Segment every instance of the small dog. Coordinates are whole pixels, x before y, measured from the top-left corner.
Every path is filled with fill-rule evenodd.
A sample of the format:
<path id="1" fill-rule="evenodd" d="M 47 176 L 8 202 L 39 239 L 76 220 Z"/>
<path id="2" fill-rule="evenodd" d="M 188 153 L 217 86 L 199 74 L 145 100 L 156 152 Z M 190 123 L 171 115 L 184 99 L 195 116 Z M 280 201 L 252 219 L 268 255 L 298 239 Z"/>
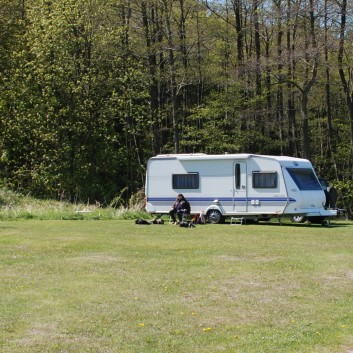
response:
<path id="1" fill-rule="evenodd" d="M 188 228 L 195 227 L 195 226 L 193 222 L 187 222 L 183 221 L 185 222 L 180 222 L 179 225 L 180 227 L 184 227 Z"/>
<path id="2" fill-rule="evenodd" d="M 152 221 L 149 221 L 141 219 L 137 219 L 135 222 L 135 224 L 142 225 L 161 224 L 160 225 L 164 224 L 164 220 L 163 220 L 159 218 L 156 219 Z"/>
<path id="3" fill-rule="evenodd" d="M 153 224 L 160 224 L 160 225 L 164 224 L 164 220 L 160 218 L 158 218 L 152 221 Z"/>
<path id="4" fill-rule="evenodd" d="M 149 225 L 152 224 L 148 221 L 141 219 L 137 219 L 135 222 L 135 224 L 142 225 Z"/>

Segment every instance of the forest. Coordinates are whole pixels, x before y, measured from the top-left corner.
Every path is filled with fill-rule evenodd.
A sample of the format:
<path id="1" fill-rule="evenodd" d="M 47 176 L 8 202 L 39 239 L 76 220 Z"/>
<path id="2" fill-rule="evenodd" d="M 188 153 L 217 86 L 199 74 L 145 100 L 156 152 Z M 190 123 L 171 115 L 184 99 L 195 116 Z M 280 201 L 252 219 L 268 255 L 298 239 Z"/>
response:
<path id="1" fill-rule="evenodd" d="M 345 0 L 70 0 L 0 0 L 0 186 L 42 198 L 110 204 L 116 200 L 127 203 L 139 191 L 143 190 L 147 159 L 159 153 L 254 153 L 303 157 L 311 160 L 319 176 L 327 179 L 339 192 L 339 206 L 353 214 L 353 37 L 352 4 Z"/>

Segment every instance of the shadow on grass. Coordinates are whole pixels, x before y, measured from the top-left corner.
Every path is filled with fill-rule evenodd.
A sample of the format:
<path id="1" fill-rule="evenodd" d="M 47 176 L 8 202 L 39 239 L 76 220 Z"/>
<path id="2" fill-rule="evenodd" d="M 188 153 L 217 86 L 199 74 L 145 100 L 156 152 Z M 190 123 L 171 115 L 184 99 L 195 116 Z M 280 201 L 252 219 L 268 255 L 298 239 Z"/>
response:
<path id="1" fill-rule="evenodd" d="M 327 225 L 325 225 L 317 223 L 312 223 L 304 222 L 306 223 L 285 222 L 282 223 L 278 222 L 265 222 L 267 221 L 261 222 L 262 221 L 258 222 L 251 221 L 249 222 L 245 222 L 242 224 L 232 224 L 229 222 L 225 222 L 224 224 L 235 226 L 257 225 L 262 226 L 271 226 L 292 227 L 303 227 L 310 228 L 314 227 L 331 228 L 340 228 L 352 226 L 352 223 L 341 221 L 337 224 L 335 220 L 334 223 L 330 223 Z"/>

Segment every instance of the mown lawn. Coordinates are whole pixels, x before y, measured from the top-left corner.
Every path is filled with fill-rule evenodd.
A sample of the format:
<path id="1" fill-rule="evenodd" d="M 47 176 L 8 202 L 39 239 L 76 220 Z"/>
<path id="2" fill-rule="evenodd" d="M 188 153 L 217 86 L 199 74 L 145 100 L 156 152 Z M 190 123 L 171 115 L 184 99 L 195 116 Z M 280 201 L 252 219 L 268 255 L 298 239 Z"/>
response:
<path id="1" fill-rule="evenodd" d="M 165 353 L 227 352 L 272 353 L 276 352 L 345 353 L 353 352 L 353 223 L 337 222 L 330 227 L 286 224 L 238 225 L 205 225 L 190 229 L 169 225 L 135 225 L 133 221 L 32 221 L 0 221 L 0 353 L 68 352 L 77 353 L 97 352 L 102 353 L 158 352 Z"/>

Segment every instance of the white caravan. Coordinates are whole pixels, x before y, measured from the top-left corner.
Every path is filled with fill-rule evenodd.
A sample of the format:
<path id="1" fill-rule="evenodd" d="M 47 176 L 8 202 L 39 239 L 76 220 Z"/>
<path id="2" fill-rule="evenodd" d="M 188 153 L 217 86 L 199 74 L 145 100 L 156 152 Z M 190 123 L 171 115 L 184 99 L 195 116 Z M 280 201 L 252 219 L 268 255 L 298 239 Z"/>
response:
<path id="1" fill-rule="evenodd" d="M 246 154 L 230 154 L 218 155 L 196 154 L 169 154 L 155 156 L 149 160 L 147 165 L 146 186 L 146 211 L 152 214 L 168 214 L 179 192 L 190 202 L 192 215 L 204 211 L 211 223 L 219 223 L 226 217 L 240 218 L 251 220 L 268 220 L 275 217 L 280 220 L 282 216 L 305 216 L 314 221 L 325 224 L 327 217 L 337 216 L 337 210 L 325 209 L 326 197 L 310 162 L 305 159 L 281 156 L 273 156 Z"/>

